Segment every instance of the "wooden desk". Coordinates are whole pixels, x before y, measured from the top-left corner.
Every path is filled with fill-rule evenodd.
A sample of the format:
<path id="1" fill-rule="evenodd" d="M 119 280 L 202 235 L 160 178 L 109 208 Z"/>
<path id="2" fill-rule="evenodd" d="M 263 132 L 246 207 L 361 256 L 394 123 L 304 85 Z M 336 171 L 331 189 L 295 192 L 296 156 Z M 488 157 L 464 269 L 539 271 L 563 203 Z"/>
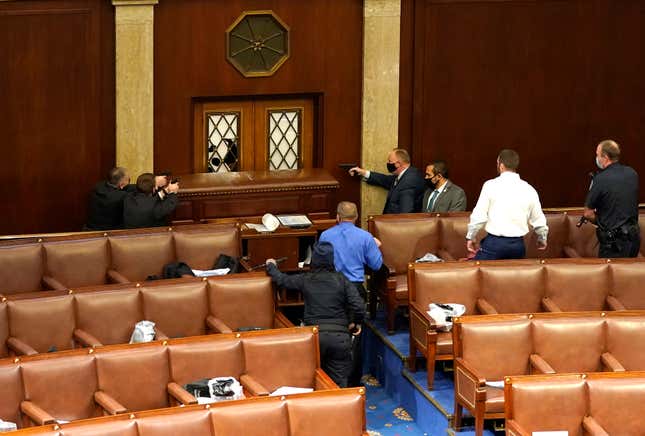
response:
<path id="1" fill-rule="evenodd" d="M 335 208 L 335 194 L 339 187 L 339 182 L 324 169 L 304 169 L 292 171 L 262 171 L 215 174 L 211 173 L 181 175 L 179 204 L 173 218 L 173 225 L 184 223 L 197 223 L 219 218 L 262 215 L 267 212 L 278 214 L 332 212 Z"/>

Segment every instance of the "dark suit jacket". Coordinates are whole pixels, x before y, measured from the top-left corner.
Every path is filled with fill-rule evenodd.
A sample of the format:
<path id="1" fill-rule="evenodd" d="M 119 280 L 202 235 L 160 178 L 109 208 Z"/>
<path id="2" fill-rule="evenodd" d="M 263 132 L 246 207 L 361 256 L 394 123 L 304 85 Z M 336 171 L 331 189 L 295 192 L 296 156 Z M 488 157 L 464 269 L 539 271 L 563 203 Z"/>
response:
<path id="1" fill-rule="evenodd" d="M 433 205 L 432 210 L 427 210 L 428 201 L 434 189 L 427 189 L 424 195 L 422 203 L 422 212 L 440 212 L 465 211 L 467 206 L 466 196 L 464 190 L 450 181 L 448 180 L 443 190 L 435 200 Z"/>
<path id="2" fill-rule="evenodd" d="M 159 198 L 158 194 L 150 195 L 138 192 L 130 194 L 124 199 L 123 214 L 124 228 L 134 228 L 164 226 L 168 224 L 168 218 L 175 209 L 178 203 L 178 199 L 176 194 L 167 194 L 164 199 Z"/>
<path id="3" fill-rule="evenodd" d="M 107 181 L 97 183 L 90 197 L 88 212 L 88 219 L 86 227 L 92 230 L 107 230 L 123 228 L 123 202 L 128 193 L 136 192 L 136 185 L 130 184 L 121 189 L 109 184 Z"/>
<path id="4" fill-rule="evenodd" d="M 424 178 L 421 172 L 414 167 L 410 166 L 404 173 L 395 187 L 396 175 L 387 175 L 371 171 L 367 183 L 373 185 L 380 186 L 388 190 L 387 198 L 383 212 L 383 214 L 391 214 L 421 212 L 421 203 L 425 186 Z"/>

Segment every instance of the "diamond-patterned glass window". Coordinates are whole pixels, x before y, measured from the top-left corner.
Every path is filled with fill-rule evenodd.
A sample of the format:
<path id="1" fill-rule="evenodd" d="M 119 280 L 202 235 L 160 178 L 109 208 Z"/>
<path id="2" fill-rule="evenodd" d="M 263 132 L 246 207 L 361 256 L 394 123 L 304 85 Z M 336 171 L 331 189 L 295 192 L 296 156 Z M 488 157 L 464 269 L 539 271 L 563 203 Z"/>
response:
<path id="1" fill-rule="evenodd" d="M 207 172 L 234 172 L 239 171 L 239 142 L 240 112 L 212 112 L 206 114 L 207 122 L 207 157 L 208 161 Z"/>
<path id="2" fill-rule="evenodd" d="M 300 154 L 301 116 L 301 109 L 290 109 L 288 110 L 275 110 L 269 111 L 268 137 L 269 149 L 269 170 L 280 170 L 297 169 L 299 166 Z"/>

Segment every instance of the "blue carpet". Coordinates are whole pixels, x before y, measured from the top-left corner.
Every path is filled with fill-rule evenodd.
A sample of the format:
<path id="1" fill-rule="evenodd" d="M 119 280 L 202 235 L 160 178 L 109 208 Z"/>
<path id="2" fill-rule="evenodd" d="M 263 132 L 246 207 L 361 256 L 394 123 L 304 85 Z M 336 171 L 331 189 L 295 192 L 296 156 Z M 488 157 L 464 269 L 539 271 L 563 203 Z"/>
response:
<path id="1" fill-rule="evenodd" d="M 440 435 L 452 434 L 463 436 L 474 434 L 472 427 L 465 427 L 456 432 L 449 430 L 449 421 L 452 417 L 454 406 L 454 384 L 451 372 L 443 371 L 443 364 L 438 361 L 433 390 L 428 390 L 424 359 L 420 359 L 417 372 L 413 373 L 408 370 L 405 360 L 409 354 L 409 332 L 407 328 L 407 318 L 401 317 L 397 318 L 397 330 L 393 335 L 387 335 L 384 312 L 379 312 L 374 320 L 366 321 L 363 340 L 364 350 L 364 374 L 373 374 L 374 376 L 366 382 L 368 389 L 368 429 L 373 430 L 370 423 L 369 396 L 370 392 L 369 381 L 382 385 L 373 389 L 380 389 L 381 393 L 388 396 L 395 408 L 400 406 L 415 421 L 408 432 L 392 433 L 374 429 L 384 435 L 403 434 Z M 484 436 L 493 436 L 504 432 L 494 432 L 491 422 L 487 422 Z M 384 411 L 378 413 L 383 416 L 393 412 Z M 412 433 L 416 429 L 421 433 Z M 465 417 L 469 413 L 464 411 Z"/>
<path id="2" fill-rule="evenodd" d="M 366 387 L 366 391 L 367 407 L 366 412 L 368 433 L 372 436 L 380 436 L 427 435 L 415 423 L 406 410 L 401 407 L 388 396 L 383 389 L 373 377 L 368 377 L 365 383 Z"/>

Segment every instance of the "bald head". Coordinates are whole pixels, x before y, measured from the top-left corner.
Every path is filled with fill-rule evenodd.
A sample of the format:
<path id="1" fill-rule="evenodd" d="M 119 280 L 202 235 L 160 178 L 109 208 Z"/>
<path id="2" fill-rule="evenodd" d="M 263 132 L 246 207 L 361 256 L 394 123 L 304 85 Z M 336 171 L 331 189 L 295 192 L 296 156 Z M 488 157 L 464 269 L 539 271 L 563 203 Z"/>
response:
<path id="1" fill-rule="evenodd" d="M 605 157 L 612 162 L 617 162 L 620 158 L 620 147 L 615 141 L 611 140 L 604 140 L 598 144 L 597 149 L 597 155 L 600 157 Z"/>
<path id="2" fill-rule="evenodd" d="M 343 201 L 338 204 L 337 209 L 337 219 L 340 221 L 348 221 L 355 222 L 358 216 L 356 204 L 351 202 Z"/>

